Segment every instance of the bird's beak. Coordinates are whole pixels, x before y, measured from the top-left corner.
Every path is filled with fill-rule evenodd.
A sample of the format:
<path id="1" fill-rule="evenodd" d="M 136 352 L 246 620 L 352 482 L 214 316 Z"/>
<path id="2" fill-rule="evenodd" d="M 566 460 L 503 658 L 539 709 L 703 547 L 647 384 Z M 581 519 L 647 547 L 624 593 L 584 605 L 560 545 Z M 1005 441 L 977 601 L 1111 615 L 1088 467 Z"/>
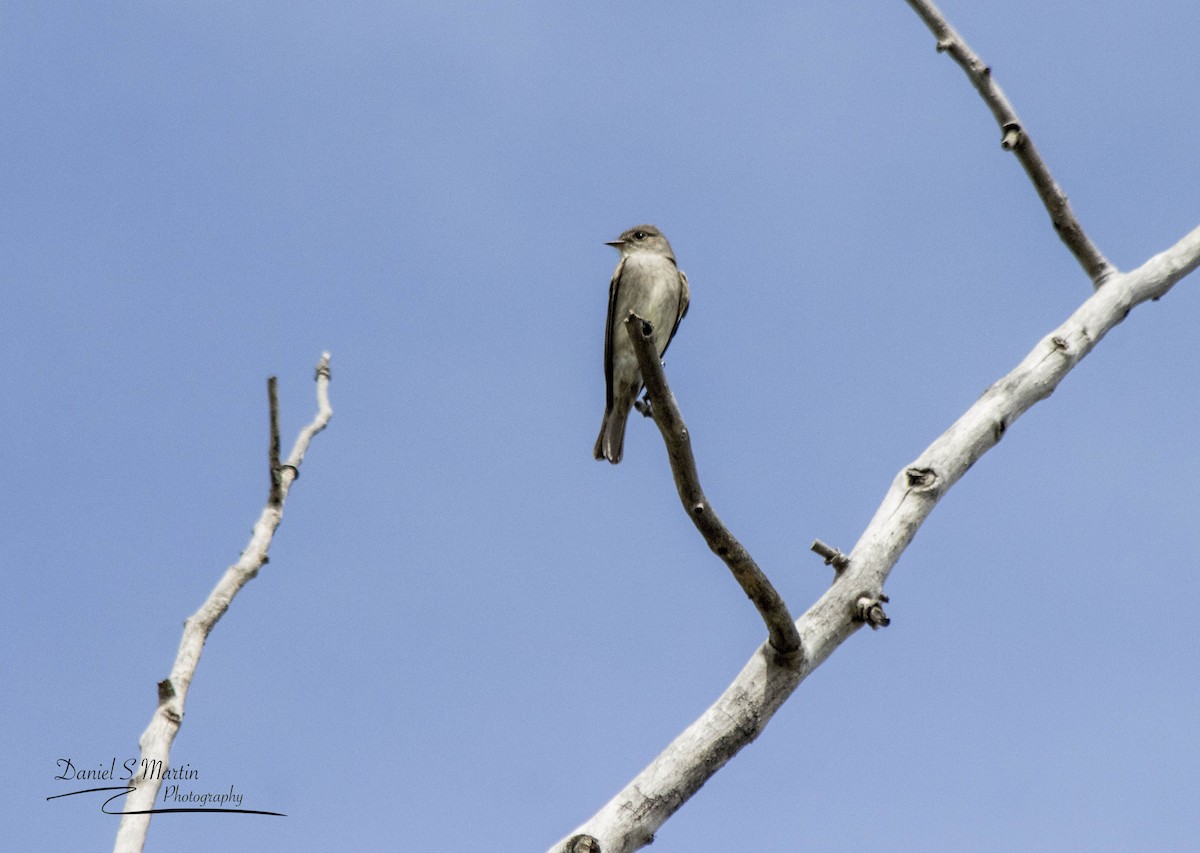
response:
<path id="1" fill-rule="evenodd" d="M 605 243 L 605 244 L 618 249 L 622 248 L 625 244 L 625 241 L 618 239 L 619 240 L 609 241 Z"/>

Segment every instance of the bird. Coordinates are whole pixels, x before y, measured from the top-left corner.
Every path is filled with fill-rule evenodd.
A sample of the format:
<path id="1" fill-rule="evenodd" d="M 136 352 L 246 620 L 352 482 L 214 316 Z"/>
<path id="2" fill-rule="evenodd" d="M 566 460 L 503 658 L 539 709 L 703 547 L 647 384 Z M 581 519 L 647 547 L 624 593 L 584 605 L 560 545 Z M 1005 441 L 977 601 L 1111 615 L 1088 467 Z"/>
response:
<path id="1" fill-rule="evenodd" d="M 627 419 L 642 387 L 642 379 L 633 345 L 622 325 L 631 311 L 652 324 L 655 347 L 660 358 L 664 355 L 689 307 L 690 291 L 687 277 L 677 266 L 674 253 L 667 239 L 657 227 L 646 224 L 632 227 L 607 244 L 619 250 L 620 258 L 610 282 L 604 351 L 604 369 L 606 385 L 606 407 L 593 455 L 597 460 L 606 459 L 613 464 L 621 462 Z"/>

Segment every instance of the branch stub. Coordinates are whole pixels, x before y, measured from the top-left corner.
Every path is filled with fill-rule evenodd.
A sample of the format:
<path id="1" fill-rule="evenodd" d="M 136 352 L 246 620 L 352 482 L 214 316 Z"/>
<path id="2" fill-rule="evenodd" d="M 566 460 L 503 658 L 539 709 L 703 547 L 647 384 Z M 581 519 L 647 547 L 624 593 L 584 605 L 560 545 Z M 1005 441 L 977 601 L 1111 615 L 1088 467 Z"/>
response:
<path id="1" fill-rule="evenodd" d="M 888 596 L 880 592 L 878 596 L 861 595 L 856 602 L 855 607 L 857 620 L 864 622 L 874 630 L 888 626 L 891 621 L 883 609 L 882 604 L 889 601 Z"/>

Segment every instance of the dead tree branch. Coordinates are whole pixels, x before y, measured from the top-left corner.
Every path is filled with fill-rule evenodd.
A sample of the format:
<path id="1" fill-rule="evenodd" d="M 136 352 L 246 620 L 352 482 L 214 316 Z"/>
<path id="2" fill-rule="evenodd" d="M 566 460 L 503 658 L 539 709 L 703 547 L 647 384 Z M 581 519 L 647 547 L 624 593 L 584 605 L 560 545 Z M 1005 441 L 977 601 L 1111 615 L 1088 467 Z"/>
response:
<path id="1" fill-rule="evenodd" d="M 1096 287 L 1104 283 L 1116 270 L 1087 236 L 1069 203 L 1034 144 L 1032 138 L 993 76 L 991 70 L 949 23 L 931 0 L 906 0 L 936 37 L 938 52 L 947 52 L 963 70 L 993 114 L 1001 129 L 1003 148 L 1013 151 L 1034 185 L 1060 238 L 1075 256 Z"/>
<path id="2" fill-rule="evenodd" d="M 663 437 L 680 499 L 686 511 L 712 551 L 724 561 L 739 584 L 758 610 L 768 629 L 768 645 L 785 660 L 797 657 L 801 651 L 800 637 L 785 602 L 750 555 L 719 518 L 705 496 L 700 484 L 687 428 L 665 376 L 652 335 L 652 324 L 631 312 L 624 323 L 637 355 L 640 370 L 652 407 L 654 419 Z"/>
<path id="3" fill-rule="evenodd" d="M 594 816 L 551 849 L 551 853 L 596 850 L 606 853 L 630 853 L 652 842 L 660 826 L 734 755 L 761 733 L 769 719 L 805 678 L 864 623 L 878 628 L 888 621 L 882 609 L 884 583 L 898 559 L 939 500 L 987 450 L 994 446 L 1023 412 L 1050 395 L 1059 383 L 1134 306 L 1164 296 L 1174 284 L 1200 265 L 1200 230 L 1199 226 L 1176 244 L 1131 272 L 1114 275 L 1058 327 L 1045 336 L 1015 368 L 997 382 L 915 460 L 899 472 L 876 513 L 849 555 L 849 562 L 828 591 L 796 622 L 804 653 L 796 668 L 779 664 L 767 644 L 759 648 L 719 699 Z"/>
<path id="4" fill-rule="evenodd" d="M 317 415 L 300 433 L 286 462 L 279 464 L 278 435 L 278 409 L 274 377 L 269 382 L 271 434 L 271 487 L 267 503 L 254 527 L 250 541 L 237 562 L 228 568 L 200 609 L 186 620 L 177 656 L 169 677 L 158 684 L 158 705 L 148 727 L 140 738 L 141 762 L 138 766 L 168 767 L 170 749 L 182 722 L 186 697 L 208 635 L 230 605 L 234 597 L 268 561 L 269 547 L 282 518 L 283 504 L 294 481 L 312 438 L 325 428 L 332 415 L 328 394 L 330 378 L 329 353 L 324 353 L 316 369 Z M 138 774 L 129 781 L 130 789 L 116 839 L 114 853 L 141 853 L 147 836 L 152 811 L 163 776 Z"/>
<path id="5" fill-rule="evenodd" d="M 907 0 L 938 37 L 939 49 L 952 52 L 1002 124 L 1006 146 L 1015 151 L 1038 189 L 1060 235 L 1092 278 L 1097 289 L 1067 320 L 1044 337 L 1016 367 L 997 382 L 913 462 L 901 470 L 828 591 L 795 622 L 803 650 L 794 667 L 780 664 L 769 643 L 759 648 L 719 699 L 589 820 L 551 848 L 551 853 L 630 853 L 652 842 L 661 825 L 733 756 L 759 735 L 770 718 L 805 678 L 864 623 L 876 628 L 887 624 L 883 586 L 894 565 L 941 498 L 983 454 L 996 445 L 1022 413 L 1050 395 L 1061 381 L 1134 306 L 1160 298 L 1200 264 L 1200 226 L 1132 272 L 1119 273 L 1085 236 L 1066 201 L 988 70 L 930 2 Z M 684 423 L 666 416 L 659 423 L 672 458 L 672 467 L 685 508 L 691 509 L 690 488 L 704 501 L 698 485 L 686 482 L 680 472 L 695 471 Z M 647 388 L 661 377 L 661 366 L 629 326 Z M 674 403 L 664 381 L 661 390 L 650 390 L 658 420 L 661 395 L 664 410 Z M 834 551 L 825 546 L 821 553 L 831 559 Z"/>

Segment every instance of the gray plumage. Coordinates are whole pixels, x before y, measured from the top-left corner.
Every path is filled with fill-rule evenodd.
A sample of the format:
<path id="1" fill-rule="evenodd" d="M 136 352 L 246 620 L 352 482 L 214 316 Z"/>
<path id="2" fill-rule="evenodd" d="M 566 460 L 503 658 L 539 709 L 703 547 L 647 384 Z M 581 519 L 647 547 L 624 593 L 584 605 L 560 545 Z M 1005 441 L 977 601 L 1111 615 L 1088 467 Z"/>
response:
<path id="1" fill-rule="evenodd" d="M 626 231 L 615 241 L 607 243 L 620 251 L 621 258 L 611 279 L 605 337 L 606 408 L 599 435 L 594 448 L 594 457 L 615 464 L 622 460 L 624 435 L 628 416 L 643 386 L 633 346 L 623 325 L 630 310 L 652 323 L 655 346 L 661 359 L 688 309 L 690 293 L 686 275 L 678 269 L 673 252 L 665 236 L 654 225 L 640 225 Z"/>

